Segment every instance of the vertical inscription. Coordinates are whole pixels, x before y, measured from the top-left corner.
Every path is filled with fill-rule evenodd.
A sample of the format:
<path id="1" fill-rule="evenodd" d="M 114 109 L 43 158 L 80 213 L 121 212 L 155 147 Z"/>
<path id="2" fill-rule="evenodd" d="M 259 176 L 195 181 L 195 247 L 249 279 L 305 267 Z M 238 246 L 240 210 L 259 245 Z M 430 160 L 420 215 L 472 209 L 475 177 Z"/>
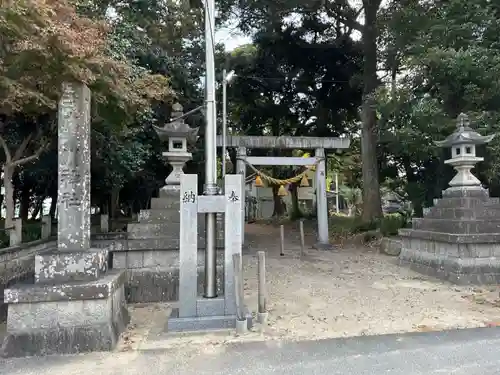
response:
<path id="1" fill-rule="evenodd" d="M 182 174 L 180 178 L 181 199 L 180 206 L 180 248 L 179 257 L 180 261 L 179 268 L 179 317 L 192 317 L 196 316 L 197 296 L 197 261 L 198 239 L 198 225 L 197 188 L 198 182 L 197 175 L 186 175 Z"/>
<path id="2" fill-rule="evenodd" d="M 85 85 L 73 83 L 63 83 L 62 96 L 59 103 L 58 122 L 58 246 L 60 250 L 87 250 L 90 246 L 90 91 Z"/>
<path id="3" fill-rule="evenodd" d="M 231 191 L 228 197 L 228 201 L 233 203 L 239 201 L 239 197 L 238 196 L 234 190 L 231 190 Z"/>
<path id="4" fill-rule="evenodd" d="M 243 201 L 239 192 L 241 192 L 243 187 L 243 176 L 239 174 L 233 175 L 225 175 L 225 182 L 226 207 L 225 212 L 225 242 L 224 265 L 224 285 L 225 307 L 225 315 L 236 315 L 236 300 L 234 280 L 233 257 L 234 254 L 239 254 L 241 258 L 243 235 L 243 218 L 242 211 L 244 211 Z"/>
<path id="5" fill-rule="evenodd" d="M 196 197 L 193 191 L 191 190 L 184 192 L 182 199 L 182 202 L 185 203 L 195 203 L 196 199 Z"/>

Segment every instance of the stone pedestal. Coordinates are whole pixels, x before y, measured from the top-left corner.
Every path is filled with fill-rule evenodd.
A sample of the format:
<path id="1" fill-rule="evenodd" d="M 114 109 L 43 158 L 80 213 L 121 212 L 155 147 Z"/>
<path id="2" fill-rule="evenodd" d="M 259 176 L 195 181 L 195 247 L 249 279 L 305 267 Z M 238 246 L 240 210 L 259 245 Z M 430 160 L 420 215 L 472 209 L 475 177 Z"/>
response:
<path id="1" fill-rule="evenodd" d="M 111 350 L 116 346 L 119 335 L 124 331 L 129 321 L 125 293 L 126 272 L 122 270 L 107 270 L 108 251 L 100 249 L 94 249 L 67 251 L 52 249 L 35 257 L 35 283 L 27 285 L 23 284 L 16 285 L 4 291 L 4 300 L 8 305 L 7 332 L 0 354 L 7 357 L 59 354 L 72 354 L 81 352 Z"/>
<path id="2" fill-rule="evenodd" d="M 116 346 L 119 336 L 125 329 L 129 321 L 129 317 L 126 305 L 124 285 L 126 276 L 124 271 L 110 271 L 105 273 L 107 253 L 99 249 L 92 257 L 87 254 L 66 254 L 62 257 L 57 256 L 55 251 L 52 255 L 36 256 L 36 279 L 46 281 L 30 285 L 17 285 L 4 291 L 4 302 L 9 304 L 7 324 L 7 335 L 3 343 L 2 356 L 9 357 L 60 354 L 70 354 L 83 352 L 112 350 Z M 88 274 L 88 280 L 75 282 L 71 280 L 85 279 Z M 69 280 L 62 283 L 59 278 Z M 76 263 L 73 259 L 80 259 Z"/>
<path id="3" fill-rule="evenodd" d="M 498 198 L 490 198 L 487 190 L 477 187 L 471 188 L 450 188 L 443 192 L 443 196 L 424 218 L 414 218 L 412 224 L 412 229 L 404 229 L 400 230 L 402 245 L 400 256 L 400 264 L 409 266 L 416 271 L 458 284 L 500 284 L 500 204 Z"/>

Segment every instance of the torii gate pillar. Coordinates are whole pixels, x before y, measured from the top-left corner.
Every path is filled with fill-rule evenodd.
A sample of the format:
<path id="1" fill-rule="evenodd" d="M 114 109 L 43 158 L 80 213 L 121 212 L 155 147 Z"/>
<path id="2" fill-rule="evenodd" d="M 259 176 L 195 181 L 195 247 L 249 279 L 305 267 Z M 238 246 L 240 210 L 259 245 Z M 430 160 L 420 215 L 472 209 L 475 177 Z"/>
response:
<path id="1" fill-rule="evenodd" d="M 324 148 L 317 148 L 314 155 L 320 159 L 316 168 L 316 195 L 317 209 L 318 231 L 318 240 L 315 247 L 319 249 L 327 249 L 332 247 L 329 241 L 328 226 L 328 209 L 326 191 L 326 178 L 325 155 Z"/>

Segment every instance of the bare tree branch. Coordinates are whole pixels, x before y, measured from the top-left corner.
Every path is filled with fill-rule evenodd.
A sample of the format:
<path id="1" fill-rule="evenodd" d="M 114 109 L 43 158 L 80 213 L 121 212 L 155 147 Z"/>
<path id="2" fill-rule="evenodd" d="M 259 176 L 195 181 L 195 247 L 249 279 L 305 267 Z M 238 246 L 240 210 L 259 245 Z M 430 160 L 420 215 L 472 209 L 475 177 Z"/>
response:
<path id="1" fill-rule="evenodd" d="M 1 134 L 0 136 L 0 144 L 4 151 L 6 159 L 5 162 L 6 164 L 10 163 L 12 159 L 10 151 L 7 145 L 5 140 Z"/>
<path id="2" fill-rule="evenodd" d="M 15 160 L 10 164 L 13 166 L 17 166 L 22 165 L 35 160 L 39 158 L 41 155 L 46 149 L 50 143 L 50 141 L 48 141 L 40 145 L 40 146 L 34 154 L 21 159 Z"/>
<path id="3" fill-rule="evenodd" d="M 12 161 L 15 161 L 21 158 L 25 151 L 29 143 L 33 137 L 33 133 L 31 133 L 31 134 L 24 138 L 24 139 L 20 145 L 17 149 L 13 156 Z"/>
<path id="4" fill-rule="evenodd" d="M 340 4 L 336 2 L 332 1 L 324 1 L 324 7 L 328 15 L 329 16 L 338 20 L 346 25 L 350 29 L 349 32 L 353 29 L 362 32 L 364 27 L 361 23 L 357 21 L 358 16 L 360 15 L 363 10 L 363 6 L 353 14 L 351 15 L 343 9 L 347 8 L 353 12 L 355 11 L 351 7 L 346 1 L 342 1 Z"/>

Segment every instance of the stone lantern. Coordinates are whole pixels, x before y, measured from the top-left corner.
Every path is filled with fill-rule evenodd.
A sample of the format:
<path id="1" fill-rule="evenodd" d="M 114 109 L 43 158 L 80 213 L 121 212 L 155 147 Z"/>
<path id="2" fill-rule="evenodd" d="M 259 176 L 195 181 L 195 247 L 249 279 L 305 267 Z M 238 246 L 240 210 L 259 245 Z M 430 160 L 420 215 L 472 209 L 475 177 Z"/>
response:
<path id="1" fill-rule="evenodd" d="M 483 161 L 485 159 L 476 156 L 476 146 L 489 143 L 493 139 L 495 135 L 483 136 L 473 130 L 470 126 L 470 120 L 466 114 L 462 113 L 457 117 L 457 128 L 455 132 L 442 141 L 435 142 L 435 144 L 441 147 L 450 147 L 452 152 L 452 157 L 444 162 L 454 167 L 457 172 L 453 179 L 448 184 L 453 188 L 466 188 L 481 187 L 481 182 L 470 172 L 476 163 Z"/>
<path id="2" fill-rule="evenodd" d="M 483 161 L 483 158 L 476 156 L 476 146 L 491 142 L 495 135 L 483 136 L 472 129 L 467 115 L 461 113 L 458 117 L 456 131 L 443 141 L 435 142 L 438 146 L 452 148 L 452 157 L 444 162 L 454 167 L 457 173 L 449 183 L 450 187 L 442 192 L 442 198 L 436 199 L 433 207 L 421 218 L 412 218 L 412 227 L 399 230 L 400 264 L 408 266 L 413 270 L 458 284 L 500 284 L 500 204 L 498 198 L 490 198 L 488 189 L 483 188 L 480 181 L 470 172 L 477 162 Z"/>
<path id="3" fill-rule="evenodd" d="M 188 146 L 196 142 L 199 128 L 192 128 L 181 118 L 183 114 L 183 107 L 178 103 L 173 105 L 172 116 L 173 120 L 162 127 L 153 127 L 162 141 L 168 141 L 168 151 L 161 154 L 173 168 L 172 172 L 168 175 L 165 181 L 166 185 L 162 189 L 162 191 L 169 190 L 180 190 L 180 177 L 183 173 L 183 166 L 192 158 L 192 154 L 188 150 Z"/>

